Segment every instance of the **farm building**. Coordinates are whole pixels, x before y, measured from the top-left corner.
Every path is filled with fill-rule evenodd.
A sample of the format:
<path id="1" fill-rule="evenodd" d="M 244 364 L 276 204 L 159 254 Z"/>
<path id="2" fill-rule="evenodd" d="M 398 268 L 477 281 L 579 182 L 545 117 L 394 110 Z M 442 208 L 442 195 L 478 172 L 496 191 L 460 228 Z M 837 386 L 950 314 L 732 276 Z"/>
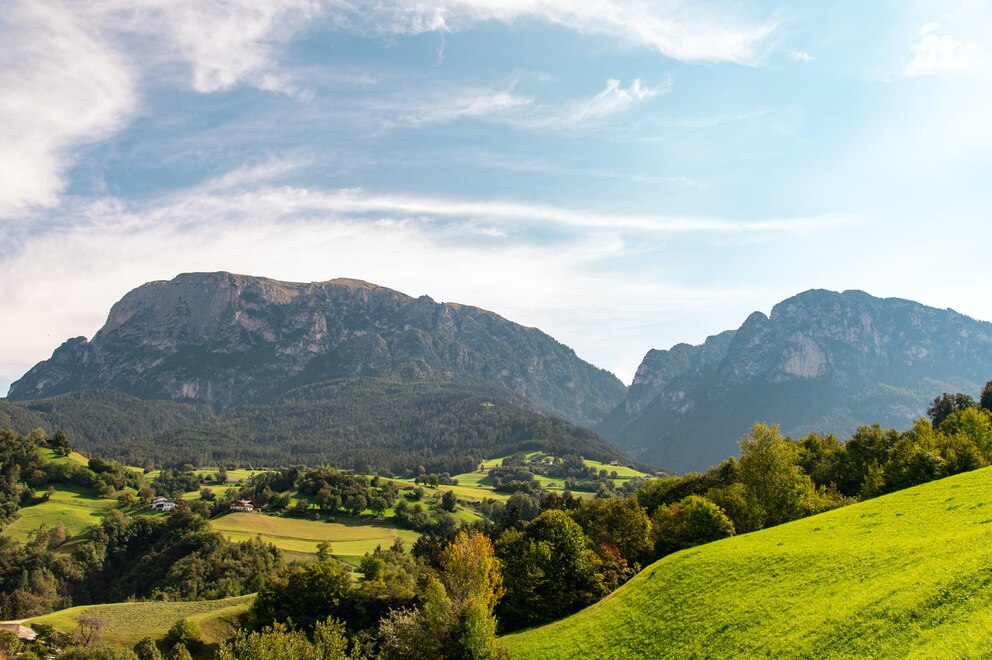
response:
<path id="1" fill-rule="evenodd" d="M 252 501 L 246 500 L 236 500 L 230 504 L 230 508 L 232 511 L 249 512 L 254 512 L 254 505 Z"/>
<path id="2" fill-rule="evenodd" d="M 174 501 L 164 497 L 159 496 L 152 500 L 151 507 L 153 510 L 170 511 L 174 509 L 176 505 Z"/>

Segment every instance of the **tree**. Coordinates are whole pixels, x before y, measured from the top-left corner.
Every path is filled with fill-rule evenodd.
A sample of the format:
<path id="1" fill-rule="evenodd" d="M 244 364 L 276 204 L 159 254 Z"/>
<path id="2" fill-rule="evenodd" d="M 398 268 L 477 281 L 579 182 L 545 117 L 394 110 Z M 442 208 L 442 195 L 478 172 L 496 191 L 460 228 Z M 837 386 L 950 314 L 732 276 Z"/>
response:
<path id="1" fill-rule="evenodd" d="M 456 538 L 441 554 L 441 580 L 430 578 L 419 609 L 393 609 L 380 625 L 380 652 L 382 657 L 395 659 L 436 658 L 458 658 L 485 659 L 506 657 L 496 638 L 496 621 L 492 611 L 503 592 L 500 566 L 489 538 L 479 532 L 460 532 Z"/>
<path id="2" fill-rule="evenodd" d="M 72 451 L 71 443 L 67 435 L 63 431 L 59 430 L 52 438 L 51 443 L 52 448 L 59 454 L 63 456 L 69 456 Z"/>
<path id="3" fill-rule="evenodd" d="M 566 512 L 559 510 L 549 510 L 541 514 L 522 531 L 511 530 L 505 531 L 496 544 L 496 553 L 503 564 L 503 576 L 506 592 L 497 609 L 500 623 L 508 630 L 559 619 L 596 601 L 605 594 L 606 590 L 598 573 L 599 559 L 589 546 L 581 527 Z"/>
<path id="4" fill-rule="evenodd" d="M 103 645 L 102 636 L 102 632 L 105 626 L 105 622 L 102 618 L 87 616 L 82 616 L 77 618 L 79 642 L 85 647 L 100 647 Z"/>
<path id="5" fill-rule="evenodd" d="M 453 490 L 445 490 L 441 503 L 441 508 L 446 511 L 451 512 L 455 510 L 457 503 L 457 497 Z"/>
<path id="6" fill-rule="evenodd" d="M 980 395 L 979 406 L 984 410 L 988 412 L 992 412 L 992 381 L 988 381 L 983 388 Z"/>
<path id="7" fill-rule="evenodd" d="M 460 532 L 456 538 L 441 554 L 442 580 L 455 608 L 462 609 L 469 601 L 478 600 L 487 610 L 491 611 L 505 591 L 502 586 L 502 577 L 499 564 L 495 556 L 492 542 L 482 532 Z"/>
<path id="8" fill-rule="evenodd" d="M 733 524 L 723 510 L 705 497 L 691 495 L 674 504 L 662 506 L 655 512 L 653 531 L 656 552 L 661 556 L 684 549 L 731 536 L 735 533 Z"/>
<path id="9" fill-rule="evenodd" d="M 145 637 L 136 644 L 133 649 L 139 660 L 163 660 L 163 657 L 157 645 L 151 637 Z"/>
<path id="10" fill-rule="evenodd" d="M 796 446 L 782 437 L 778 427 L 755 424 L 751 432 L 741 440 L 741 457 L 739 463 L 739 480 L 744 484 L 749 502 L 755 509 L 764 528 L 800 518 L 815 511 L 816 491 L 810 479 L 798 465 L 798 450 Z"/>
<path id="11" fill-rule="evenodd" d="M 199 649 L 202 644 L 201 634 L 197 625 L 192 621 L 188 619 L 181 619 L 174 624 L 167 633 L 165 639 L 167 644 L 173 647 L 173 654 L 177 647 L 182 647 L 188 651 L 194 651 Z"/>
<path id="12" fill-rule="evenodd" d="M 348 641 L 344 630 L 344 624 L 331 618 L 315 624 L 312 642 L 302 630 L 290 630 L 285 624 L 275 624 L 264 628 L 260 631 L 241 630 L 235 638 L 221 644 L 215 657 L 219 660 L 298 660 L 303 659 L 336 660 L 344 660 L 347 656 Z"/>
<path id="13" fill-rule="evenodd" d="M 976 407 L 976 402 L 970 395 L 959 393 L 954 394 L 948 393 L 943 393 L 935 398 L 927 410 L 928 415 L 934 428 L 939 428 L 945 419 L 955 412 Z"/>
<path id="14" fill-rule="evenodd" d="M 311 630 L 317 622 L 333 616 L 348 620 L 354 608 L 350 577 L 339 563 L 326 554 L 323 560 L 300 566 L 293 566 L 266 580 L 259 590 L 251 610 L 255 622 L 259 625 L 290 622 L 305 630 Z"/>
<path id="15" fill-rule="evenodd" d="M 586 503 L 580 510 L 579 515 L 588 508 L 591 512 L 586 528 L 590 539 L 596 544 L 605 543 L 615 545 L 623 558 L 629 563 L 640 563 L 649 560 L 652 546 L 651 541 L 651 522 L 645 509 L 632 497 L 623 499 L 614 499 Z"/>

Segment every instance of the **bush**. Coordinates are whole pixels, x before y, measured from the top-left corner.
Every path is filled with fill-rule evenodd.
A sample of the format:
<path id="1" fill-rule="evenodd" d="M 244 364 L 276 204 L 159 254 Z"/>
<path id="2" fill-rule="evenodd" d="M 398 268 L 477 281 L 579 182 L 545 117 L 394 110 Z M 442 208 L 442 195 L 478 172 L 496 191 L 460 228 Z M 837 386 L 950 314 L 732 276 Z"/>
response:
<path id="1" fill-rule="evenodd" d="M 176 622 L 169 630 L 165 638 L 167 643 L 171 647 L 177 647 L 181 645 L 190 650 L 195 650 L 202 646 L 201 634 L 197 625 L 188 619 L 183 619 Z"/>

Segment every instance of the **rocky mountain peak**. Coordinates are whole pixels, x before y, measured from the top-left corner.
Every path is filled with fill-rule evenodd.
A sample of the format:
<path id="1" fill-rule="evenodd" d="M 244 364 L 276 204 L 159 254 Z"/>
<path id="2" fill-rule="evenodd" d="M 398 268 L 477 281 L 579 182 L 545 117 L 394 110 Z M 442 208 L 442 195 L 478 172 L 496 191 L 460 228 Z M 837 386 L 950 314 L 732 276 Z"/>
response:
<path id="1" fill-rule="evenodd" d="M 758 311 L 750 315 L 737 331 L 717 336 L 725 339 L 693 347 L 678 345 L 667 351 L 650 350 L 642 363 L 624 404 L 612 412 L 599 429 L 619 446 L 656 463 L 675 468 L 703 468 L 735 452 L 737 439 L 755 422 L 778 422 L 787 433 L 849 433 L 859 424 L 875 422 L 900 427 L 925 412 L 927 402 L 943 391 L 977 391 L 992 375 L 992 324 L 974 320 L 951 310 L 941 310 L 898 298 L 881 299 L 860 291 L 809 290 L 776 304 L 768 316 Z M 709 359 L 693 359 L 709 344 Z"/>
<path id="2" fill-rule="evenodd" d="M 111 310 L 106 323 L 90 341 L 80 338 L 70 341 L 12 385 L 9 396 L 13 400 L 38 398 L 80 389 L 106 388 L 144 397 L 200 401 L 224 408 L 274 394 L 291 386 L 334 379 L 395 374 L 474 379 L 501 385 L 543 410 L 583 423 L 593 423 L 624 397 L 624 387 L 614 376 L 577 358 L 574 352 L 537 329 L 521 327 L 491 312 L 470 306 L 437 303 L 428 296 L 417 298 L 360 280 L 341 278 L 322 282 L 298 283 L 220 272 L 182 274 L 169 281 L 148 282 L 125 295 Z"/>

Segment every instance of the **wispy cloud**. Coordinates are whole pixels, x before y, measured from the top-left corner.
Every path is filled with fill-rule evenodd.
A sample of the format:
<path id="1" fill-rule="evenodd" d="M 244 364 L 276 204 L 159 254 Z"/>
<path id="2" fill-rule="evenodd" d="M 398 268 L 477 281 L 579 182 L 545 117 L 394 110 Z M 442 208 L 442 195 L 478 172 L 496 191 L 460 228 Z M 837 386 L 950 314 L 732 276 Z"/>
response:
<path id="1" fill-rule="evenodd" d="M 455 88 L 445 90 L 429 95 L 420 95 L 404 98 L 394 98 L 386 102 L 368 101 L 363 100 L 362 105 L 364 109 L 373 114 L 378 114 L 387 127 L 394 126 L 414 126 L 447 123 L 463 119 L 497 119 L 531 104 L 532 100 L 514 93 L 512 87 L 505 89 Z"/>
<path id="2" fill-rule="evenodd" d="M 352 189 L 331 191 L 268 185 L 266 180 L 283 178 L 301 163 L 273 161 L 239 170 L 196 187 L 152 201 L 68 200 L 65 215 L 72 220 L 46 229 L 7 226 L 5 240 L 18 249 L 0 252 L 0 272 L 4 273 L 0 307 L 19 323 L 0 324 L 0 374 L 17 374 L 48 354 L 66 337 L 95 332 L 110 305 L 131 287 L 152 279 L 170 278 L 181 271 L 222 269 L 306 281 L 342 276 L 360 277 L 412 293 L 484 306 L 515 320 L 548 330 L 589 358 L 624 375 L 633 370 L 648 346 L 659 308 L 669 315 L 697 308 L 716 299 L 741 305 L 738 290 L 693 289 L 658 280 L 640 281 L 644 274 L 606 275 L 593 265 L 624 259 L 637 252 L 643 232 L 721 237 L 787 236 L 832 228 L 853 221 L 845 217 L 789 218 L 741 222 L 725 219 L 629 215 L 540 204 L 393 195 Z M 640 337 L 637 344 L 618 347 L 615 336 L 626 328 Z M 592 315 L 612 322 L 593 329 L 582 321 Z M 37 278 L 37 263 L 45 263 L 45 278 Z"/>
<path id="3" fill-rule="evenodd" d="M 375 34 L 414 34 L 436 31 L 454 32 L 468 29 L 488 20 L 508 23 L 535 21 L 558 25 L 589 35 L 605 36 L 655 50 L 671 58 L 686 61 L 721 61 L 751 64 L 759 63 L 778 24 L 775 19 L 743 16 L 727 3 L 672 1 L 661 2 L 596 0 L 441 0 L 430 4 L 415 0 L 385 0 L 357 3 L 346 0 L 329 0 L 324 7 L 332 19 L 345 29 Z"/>
<path id="4" fill-rule="evenodd" d="M 555 126 L 569 128 L 587 126 L 611 116 L 625 112 L 638 103 L 668 92 L 671 86 L 671 79 L 661 85 L 653 87 L 642 85 L 640 79 L 634 79 L 627 88 L 622 87 L 620 80 L 610 79 L 603 90 L 591 99 L 567 104 L 559 109 L 547 111 L 530 119 L 537 126 Z"/>
<path id="5" fill-rule="evenodd" d="M 140 3 L 118 0 L 88 3 L 65 3 L 54 0 L 11 0 L 0 11 L 0 191 L 0 217 L 12 217 L 36 206 L 55 206 L 77 146 L 106 139 L 125 127 L 142 109 L 140 92 L 145 74 L 179 65 L 188 67 L 188 84 L 199 92 L 214 92 L 244 82 L 266 90 L 299 93 L 292 80 L 277 68 L 272 45 L 285 42 L 298 27 L 318 13 L 318 4 L 309 0 L 279 0 L 274 2 L 187 0 L 150 0 Z"/>
<path id="6" fill-rule="evenodd" d="M 142 66 L 182 63 L 189 67 L 189 84 L 197 91 L 206 93 L 222 90 L 244 83 L 266 90 L 293 93 L 301 92 L 292 77 L 278 66 L 278 50 L 301 28 L 321 13 L 318 0 L 224 0 L 146 0 L 137 4 L 126 0 L 103 0 L 78 9 L 79 13 L 91 21 L 95 29 L 113 39 L 123 47 L 135 48 L 135 40 L 141 40 Z"/>
<path id="7" fill-rule="evenodd" d="M 103 139 L 120 129 L 136 112 L 138 104 L 135 79 L 124 57 L 95 36 L 86 24 L 71 13 L 44 4 L 14 2 L 0 11 L 0 122 L 0 218 L 20 214 L 33 205 L 53 206 L 64 184 L 63 177 L 72 162 L 72 150 L 79 145 Z"/>
<path id="8" fill-rule="evenodd" d="M 814 59 L 811 54 L 805 51 L 796 49 L 789 52 L 789 57 L 794 61 L 806 63 L 810 62 Z"/>

